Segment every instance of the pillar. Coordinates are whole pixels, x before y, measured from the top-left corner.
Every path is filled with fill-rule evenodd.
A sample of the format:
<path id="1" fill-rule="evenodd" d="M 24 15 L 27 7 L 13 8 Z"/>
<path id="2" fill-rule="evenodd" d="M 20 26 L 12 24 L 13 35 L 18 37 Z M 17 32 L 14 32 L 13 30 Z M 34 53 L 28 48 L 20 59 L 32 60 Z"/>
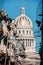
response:
<path id="1" fill-rule="evenodd" d="M 24 40 L 24 44 L 26 48 L 26 40 Z"/>
<path id="2" fill-rule="evenodd" d="M 27 38 L 26 40 L 26 48 L 27 46 Z"/>
<path id="3" fill-rule="evenodd" d="M 32 38 L 31 41 L 31 48 L 32 46 L 33 42 L 32 44 Z"/>
<path id="4" fill-rule="evenodd" d="M 32 47 L 34 47 L 34 40 L 32 38 Z"/>
<path id="5" fill-rule="evenodd" d="M 28 40 L 28 48 L 29 46 L 29 38 Z"/>
<path id="6" fill-rule="evenodd" d="M 30 46 L 30 38 L 29 40 L 29 48 Z"/>
<path id="7" fill-rule="evenodd" d="M 30 48 L 31 46 L 31 38 L 30 40 Z"/>
<path id="8" fill-rule="evenodd" d="M 27 40 L 27 48 L 28 46 L 28 38 Z"/>

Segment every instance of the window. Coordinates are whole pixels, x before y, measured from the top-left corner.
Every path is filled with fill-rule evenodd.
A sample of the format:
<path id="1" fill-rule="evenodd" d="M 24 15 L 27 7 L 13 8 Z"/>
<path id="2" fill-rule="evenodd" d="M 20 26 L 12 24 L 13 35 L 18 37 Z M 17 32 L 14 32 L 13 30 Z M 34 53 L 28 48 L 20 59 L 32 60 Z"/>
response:
<path id="1" fill-rule="evenodd" d="M 17 35 L 17 30 L 16 33 Z"/>
<path id="2" fill-rule="evenodd" d="M 30 40 L 30 48 L 31 46 L 31 38 Z"/>
<path id="3" fill-rule="evenodd" d="M 30 26 L 30 22 L 28 18 L 29 24 Z"/>
<path id="4" fill-rule="evenodd" d="M 28 35 L 28 31 L 27 29 L 27 33 Z"/>
<path id="5" fill-rule="evenodd" d="M 20 29 L 19 31 L 19 35 L 21 33 Z"/>
<path id="6" fill-rule="evenodd" d="M 25 18 L 27 22 L 27 18 L 25 16 Z"/>
<path id="7" fill-rule="evenodd" d="M 24 20 L 24 17 L 23 18 Z"/>
<path id="8" fill-rule="evenodd" d="M 23 29 L 23 33 L 24 35 L 24 31 Z"/>
<path id="9" fill-rule="evenodd" d="M 31 35 L 31 31 L 29 31 L 30 36 Z"/>

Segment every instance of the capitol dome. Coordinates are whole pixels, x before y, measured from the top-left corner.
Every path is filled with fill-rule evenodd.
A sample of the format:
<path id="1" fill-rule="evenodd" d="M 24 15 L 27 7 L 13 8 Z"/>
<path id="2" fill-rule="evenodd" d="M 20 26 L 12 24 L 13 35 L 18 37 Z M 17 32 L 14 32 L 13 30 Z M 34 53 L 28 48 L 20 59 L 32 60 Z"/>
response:
<path id="1" fill-rule="evenodd" d="M 18 42 L 17 42 L 18 44 L 17 43 L 17 47 L 19 43 L 22 44 L 24 44 L 26 53 L 29 52 L 35 52 L 36 43 L 35 38 L 35 36 L 33 34 L 33 27 L 32 22 L 29 17 L 28 18 L 25 14 L 25 9 L 26 8 L 22 7 L 20 9 L 20 14 L 15 20 L 15 22 L 13 21 L 14 24 L 16 24 L 16 28 L 15 26 L 16 30 L 16 38 Z"/>
<path id="2" fill-rule="evenodd" d="M 21 10 L 21 15 L 16 18 L 15 20 L 18 28 L 33 28 L 32 23 L 32 22 L 29 17 L 26 16 L 24 12 L 25 10 L 24 6 L 23 8 L 22 6 L 20 10 Z"/>

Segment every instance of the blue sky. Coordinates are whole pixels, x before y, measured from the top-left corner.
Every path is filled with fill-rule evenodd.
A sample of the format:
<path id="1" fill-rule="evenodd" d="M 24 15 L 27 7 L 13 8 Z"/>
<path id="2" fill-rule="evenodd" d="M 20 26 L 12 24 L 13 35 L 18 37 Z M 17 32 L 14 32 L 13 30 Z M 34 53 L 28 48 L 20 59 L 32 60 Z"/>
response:
<path id="1" fill-rule="evenodd" d="M 34 31 L 39 30 L 39 28 L 37 27 L 37 24 L 36 24 L 36 18 L 37 20 L 41 20 L 41 17 L 38 16 L 39 13 L 41 13 L 42 10 L 41 10 L 41 5 L 42 5 L 41 0 L 0 0 L 0 9 L 1 9 L 1 6 L 3 6 L 3 10 L 8 14 L 9 17 L 15 19 L 18 16 L 20 15 L 20 7 L 23 6 L 25 7 L 25 13 L 31 19 L 34 28 Z M 39 51 L 39 43 L 41 42 L 39 40 L 41 40 L 41 38 L 36 37 L 36 43 L 38 44 L 36 46 L 36 50 Z M 2 1 L 3 1 L 3 5 L 2 5 Z M 38 8 L 40 8 L 38 9 Z M 40 6 L 40 7 L 39 7 Z"/>

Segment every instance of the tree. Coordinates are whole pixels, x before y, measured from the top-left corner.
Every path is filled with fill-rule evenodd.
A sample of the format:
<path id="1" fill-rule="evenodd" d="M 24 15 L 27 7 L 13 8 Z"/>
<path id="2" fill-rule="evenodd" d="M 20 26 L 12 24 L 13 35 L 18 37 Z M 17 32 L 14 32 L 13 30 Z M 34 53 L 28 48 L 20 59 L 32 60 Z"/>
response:
<path id="1" fill-rule="evenodd" d="M 41 57 L 41 61 L 40 65 L 43 65 L 43 13 L 38 15 L 41 16 L 42 16 L 42 22 L 38 21 L 35 22 L 38 24 L 38 28 L 39 26 L 42 33 L 42 36 L 41 47 L 39 51 L 40 57 Z M 40 27 L 41 22 L 42 24 Z"/>

